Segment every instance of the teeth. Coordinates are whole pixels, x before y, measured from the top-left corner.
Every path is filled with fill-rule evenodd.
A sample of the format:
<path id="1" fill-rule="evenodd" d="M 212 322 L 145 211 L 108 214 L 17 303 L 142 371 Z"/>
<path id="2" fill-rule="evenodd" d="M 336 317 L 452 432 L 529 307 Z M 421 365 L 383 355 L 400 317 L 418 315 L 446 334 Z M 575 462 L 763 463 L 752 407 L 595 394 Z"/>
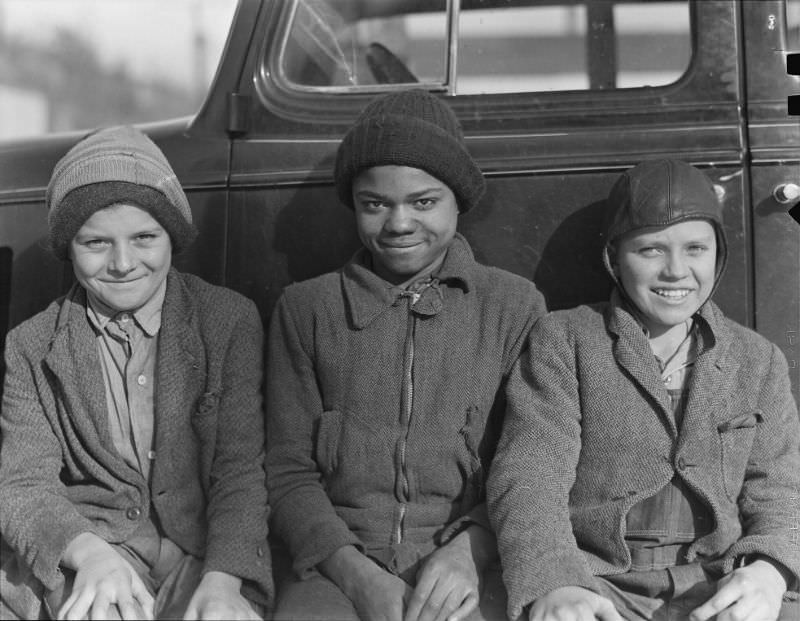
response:
<path id="1" fill-rule="evenodd" d="M 654 289 L 655 293 L 661 296 L 669 298 L 674 299 L 685 297 L 690 293 L 690 289 Z"/>

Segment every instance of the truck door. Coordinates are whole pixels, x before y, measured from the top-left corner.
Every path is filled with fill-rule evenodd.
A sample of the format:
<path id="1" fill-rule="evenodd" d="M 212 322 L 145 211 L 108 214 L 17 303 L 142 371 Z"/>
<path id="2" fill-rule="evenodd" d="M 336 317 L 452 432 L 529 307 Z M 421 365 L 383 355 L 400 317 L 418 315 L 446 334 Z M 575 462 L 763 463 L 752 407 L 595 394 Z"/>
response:
<path id="1" fill-rule="evenodd" d="M 800 0 L 787 0 L 785 4 L 781 1 L 749 1 L 741 3 L 743 60 L 747 121 L 746 139 L 749 145 L 750 167 L 749 192 L 749 221 L 752 232 L 753 255 L 754 309 L 753 328 L 777 344 L 787 357 L 795 398 L 800 394 L 800 224 L 793 221 L 787 212 L 793 203 L 790 196 L 780 196 L 788 183 L 800 186 L 800 118 L 788 115 L 787 96 L 800 93 L 800 77 L 787 75 L 786 52 L 800 52 Z"/>

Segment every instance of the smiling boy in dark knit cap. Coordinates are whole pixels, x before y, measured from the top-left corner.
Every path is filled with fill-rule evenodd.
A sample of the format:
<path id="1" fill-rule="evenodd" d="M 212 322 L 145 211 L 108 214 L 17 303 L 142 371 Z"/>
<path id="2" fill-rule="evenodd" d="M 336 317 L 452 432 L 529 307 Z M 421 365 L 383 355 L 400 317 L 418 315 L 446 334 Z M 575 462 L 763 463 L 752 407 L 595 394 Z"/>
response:
<path id="1" fill-rule="evenodd" d="M 56 165 L 47 190 L 51 249 L 57 257 L 71 262 L 77 282 L 66 295 L 9 333 L 6 345 L 7 368 L 0 421 L 2 440 L 0 467 L 0 524 L 3 552 L 0 562 L 0 612 L 3 618 L 255 618 L 271 601 L 272 582 L 267 540 L 267 508 L 263 466 L 262 359 L 263 331 L 254 305 L 241 296 L 171 268 L 172 253 L 185 249 L 195 237 L 189 203 L 171 167 L 154 142 L 133 127 L 116 127 L 94 132 L 72 148 Z"/>
<path id="2" fill-rule="evenodd" d="M 484 190 L 483 176 L 466 149 L 456 116 L 442 100 L 422 90 L 387 94 L 368 105 L 343 140 L 336 156 L 335 179 L 339 197 L 352 211 L 363 248 L 340 270 L 287 288 L 275 309 L 271 327 L 268 367 L 268 435 L 267 468 L 274 527 L 291 554 L 294 572 L 279 583 L 275 619 L 502 619 L 505 598 L 496 564 L 496 545 L 485 514 L 484 483 L 502 418 L 504 380 L 524 346 L 533 322 L 544 312 L 544 300 L 531 282 L 507 272 L 477 264 L 466 240 L 455 231 L 459 214 L 475 207 Z"/>

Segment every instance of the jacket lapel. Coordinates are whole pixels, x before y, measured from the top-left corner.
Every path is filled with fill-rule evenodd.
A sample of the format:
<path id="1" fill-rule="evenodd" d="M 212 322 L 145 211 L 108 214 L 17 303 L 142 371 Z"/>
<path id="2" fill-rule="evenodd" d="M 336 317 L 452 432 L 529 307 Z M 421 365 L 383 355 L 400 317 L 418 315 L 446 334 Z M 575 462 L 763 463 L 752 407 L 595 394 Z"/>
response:
<path id="1" fill-rule="evenodd" d="M 103 464 L 124 480 L 132 482 L 140 475 L 126 464 L 114 449 L 109 429 L 107 403 L 96 338 L 87 316 L 87 303 L 85 290 L 76 283 L 65 298 L 58 316 L 56 329 L 45 363 L 57 380 L 64 406 L 60 415 L 66 428 L 72 427 L 76 436 L 82 439 L 81 445 L 99 462 Z"/>
<path id="2" fill-rule="evenodd" d="M 729 385 L 735 377 L 739 364 L 738 360 L 727 354 L 727 347 L 731 340 L 719 310 L 710 301 L 701 309 L 699 321 L 705 322 L 701 333 L 700 352 L 691 377 L 703 377 L 702 385 L 692 385 L 685 413 L 681 436 L 682 444 L 688 442 L 707 441 L 710 432 L 715 430 L 728 409 L 724 402 L 725 396 L 731 394 Z"/>
<path id="3" fill-rule="evenodd" d="M 157 457 L 153 471 L 153 484 L 157 486 L 161 473 L 168 473 L 179 466 L 173 459 L 173 454 L 180 453 L 180 447 L 192 440 L 185 435 L 191 432 L 191 417 L 195 404 L 205 388 L 206 370 L 205 349 L 200 337 L 194 306 L 177 272 L 171 270 L 168 276 L 158 347 L 157 380 L 154 406 L 156 423 L 155 448 Z"/>
<path id="4" fill-rule="evenodd" d="M 670 429 L 673 438 L 677 437 L 678 431 L 670 411 L 668 394 L 661 380 L 658 366 L 652 353 L 647 337 L 639 324 L 623 307 L 617 291 L 612 294 L 611 303 L 608 308 L 608 329 L 617 336 L 612 349 L 617 362 L 646 394 L 657 411 L 666 427 Z"/>

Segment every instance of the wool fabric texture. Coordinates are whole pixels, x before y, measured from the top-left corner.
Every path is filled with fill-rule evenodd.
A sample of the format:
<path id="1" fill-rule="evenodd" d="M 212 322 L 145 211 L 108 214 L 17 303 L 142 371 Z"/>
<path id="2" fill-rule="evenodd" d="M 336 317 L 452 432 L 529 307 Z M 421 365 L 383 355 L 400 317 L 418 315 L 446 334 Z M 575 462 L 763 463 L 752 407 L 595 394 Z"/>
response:
<path id="1" fill-rule="evenodd" d="M 192 242 L 196 235 L 188 200 L 172 168 L 164 155 L 151 139 L 137 129 L 129 126 L 117 126 L 96 131 L 73 146 L 56 165 L 47 188 L 46 199 L 51 250 L 59 259 L 66 259 L 68 245 L 85 221 L 98 210 L 119 203 L 133 204 L 146 210 L 163 226 L 170 236 L 174 252 L 180 252 Z"/>
<path id="2" fill-rule="evenodd" d="M 306 578 L 313 567 L 343 545 L 353 544 L 402 575 L 451 537 L 465 521 L 488 525 L 484 499 L 484 481 L 503 415 L 502 387 L 536 319 L 545 312 L 544 299 L 531 282 L 513 274 L 477 263 L 464 237 L 456 235 L 435 280 L 417 299 L 387 285 L 366 266 L 367 252 L 363 247 L 343 269 L 286 288 L 272 315 L 267 366 L 267 477 L 275 534 L 285 542 L 298 575 Z"/>
<path id="3" fill-rule="evenodd" d="M 348 207 L 353 208 L 352 181 L 360 171 L 374 166 L 389 165 L 407 166 L 424 170 L 446 184 L 455 193 L 460 213 L 468 211 L 478 202 L 485 190 L 485 182 L 482 173 L 466 148 L 461 127 L 451 108 L 439 98 L 426 91 L 416 89 L 384 95 L 368 104 L 341 142 L 337 152 L 334 175 L 339 199 Z"/>
<path id="4" fill-rule="evenodd" d="M 155 397 L 155 452 L 149 481 L 125 463 L 114 450 L 108 426 L 107 404 L 95 332 L 88 318 L 86 291 L 76 283 L 68 294 L 9 332 L 5 353 L 8 362 L 0 423 L 3 461 L 0 465 L 0 528 L 4 540 L 16 554 L 3 554 L 0 560 L 0 599 L 4 602 L 26 600 L 35 608 L 19 612 L 21 618 L 39 618 L 38 599 L 24 596 L 39 589 L 56 590 L 65 584 L 59 562 L 68 543 L 81 532 L 93 532 L 108 542 L 125 542 L 145 519 L 157 520 L 162 533 L 187 553 L 203 560 L 205 571 L 223 571 L 244 579 L 243 595 L 267 604 L 273 593 L 267 522 L 268 511 L 263 462 L 264 435 L 261 394 L 263 329 L 254 303 L 237 293 L 172 269 L 168 274 L 159 340 Z M 7 571 L 16 557 L 27 571 L 26 579 Z M 132 507 L 140 512 L 129 518 Z"/>
<path id="5" fill-rule="evenodd" d="M 608 199 L 607 242 L 603 255 L 605 266 L 613 277 L 612 261 L 614 241 L 626 234 L 639 229 L 654 227 L 663 227 L 694 219 L 708 220 L 716 230 L 717 246 L 716 284 L 720 280 L 727 261 L 727 242 L 723 227 L 722 206 L 711 181 L 703 172 L 683 161 L 664 159 L 643 162 L 622 174 L 611 189 Z"/>

